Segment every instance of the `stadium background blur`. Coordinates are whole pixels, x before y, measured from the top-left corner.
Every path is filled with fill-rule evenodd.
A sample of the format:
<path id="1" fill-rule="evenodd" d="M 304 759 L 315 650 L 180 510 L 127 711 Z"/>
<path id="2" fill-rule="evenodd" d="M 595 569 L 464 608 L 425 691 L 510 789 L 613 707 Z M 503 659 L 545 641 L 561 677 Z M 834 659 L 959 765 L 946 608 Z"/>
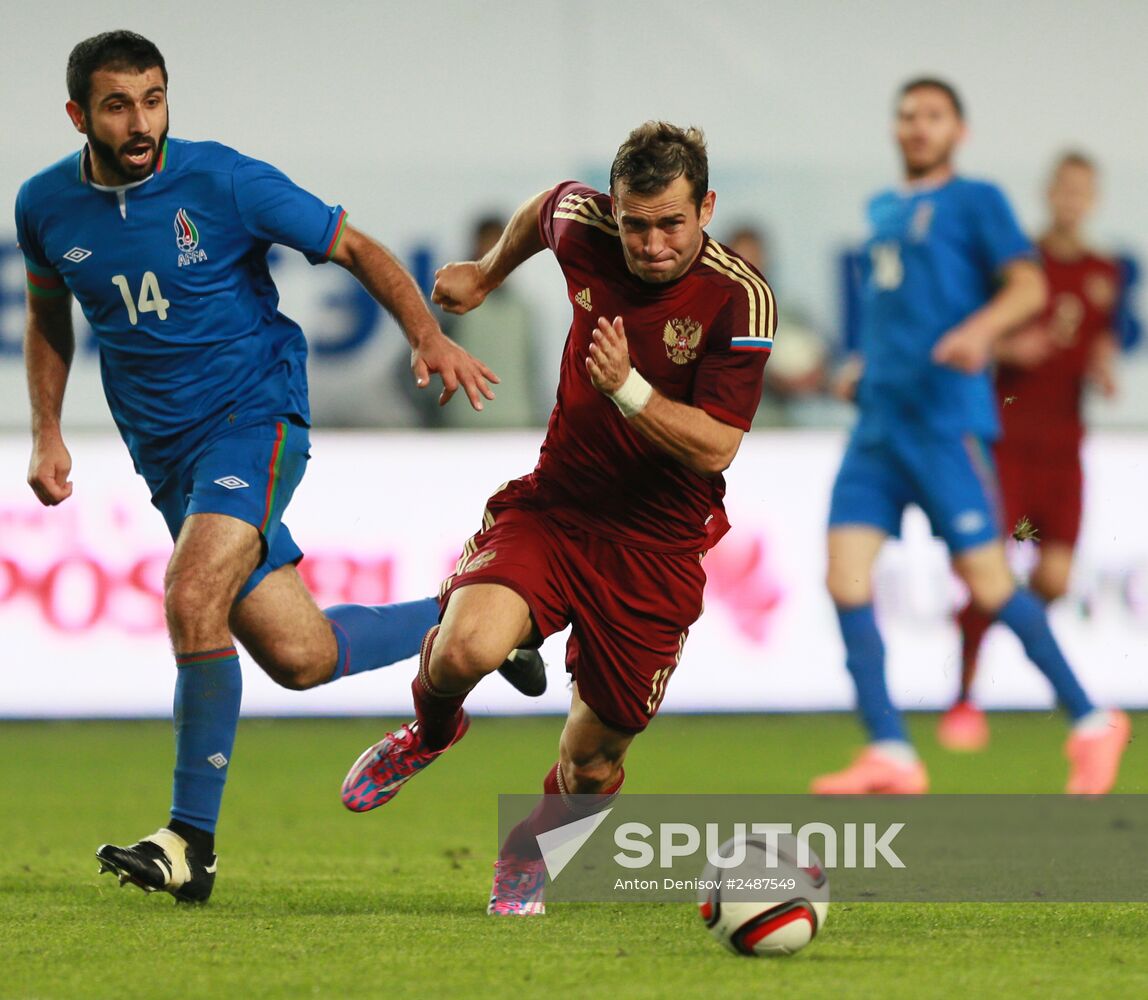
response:
<path id="1" fill-rule="evenodd" d="M 77 492 L 62 508 L 41 509 L 24 483 L 29 443 L 21 347 L 24 283 L 9 207 L 22 180 L 81 145 L 64 116 L 64 61 L 77 40 L 119 26 L 151 36 L 169 61 L 174 136 L 222 141 L 275 164 L 394 248 L 421 278 L 465 252 L 474 220 L 569 176 L 604 185 L 610 157 L 631 126 L 653 117 L 700 124 L 709 136 L 718 239 L 746 222 L 769 229 L 779 301 L 832 343 L 840 332 L 839 253 L 863 237 L 863 200 L 899 174 L 889 128 L 895 87 L 922 71 L 952 78 L 967 99 L 972 130 L 960 167 L 1002 183 L 1030 231 L 1042 222 L 1042 189 L 1050 160 L 1069 144 L 1089 150 L 1104 170 L 1096 244 L 1148 260 L 1148 152 L 1142 133 L 1148 7 L 1138 0 L 934 0 L 840 0 L 385 2 L 121 2 L 114 5 L 6 3 L 0 28 L 0 188 L 9 206 L 0 216 L 0 471 L 0 879 L 0 997 L 376 997 L 400 988 L 427 997 L 520 993 L 583 997 L 600 981 L 625 997 L 689 996 L 886 997 L 1146 995 L 1146 905 L 834 904 L 826 934 L 794 960 L 767 966 L 734 960 L 710 941 L 692 906 L 556 905 L 544 921 L 494 922 L 484 915 L 497 795 L 534 790 L 562 726 L 558 718 L 479 719 L 463 748 L 384 816 L 354 817 L 336 803 L 342 770 L 388 720 L 245 720 L 227 809 L 226 886 L 202 912 L 117 890 L 90 854 L 100 839 L 156 822 L 170 770 L 171 667 L 157 590 L 171 545 L 108 420 L 92 352 L 79 352 L 64 411 Z M 402 341 L 341 272 L 282 252 L 276 271 L 286 310 L 311 340 L 316 459 L 288 515 L 320 599 L 388 600 L 431 592 L 496 484 L 531 467 L 541 431 L 422 431 L 404 381 Z M 733 532 L 708 559 L 707 612 L 693 632 L 663 711 L 846 708 L 852 699 L 823 578 L 824 514 L 849 412 L 822 404 L 799 408 L 818 428 L 754 429 L 729 477 Z M 1148 533 L 1141 508 L 1148 493 L 1148 356 L 1126 357 L 1119 401 L 1094 407 L 1085 531 L 1072 596 L 1054 610 L 1054 626 L 1098 697 L 1148 708 Z M 630 760 L 634 792 L 803 792 L 811 776 L 839 762 L 861 733 L 849 715 L 659 718 Z M 907 708 L 946 708 L 958 681 L 957 637 L 947 617 L 961 597 L 919 519 L 911 519 L 904 544 L 890 546 L 877 575 L 894 698 Z M 1059 729 L 1032 713 L 997 717 L 989 758 L 943 754 L 928 739 L 933 719 L 910 717 L 939 792 L 1056 793 L 1064 786 Z M 244 670 L 246 714 L 408 712 L 410 669 L 402 666 L 299 695 L 274 688 L 257 669 Z M 514 277 L 537 319 L 542 371 L 552 380 L 569 317 L 556 264 L 542 254 Z M 1046 687 L 1002 636 L 986 645 L 978 691 L 986 706 L 1048 707 Z M 540 705 L 491 680 L 469 702 L 478 711 L 564 711 L 560 644 L 549 650 L 551 691 Z M 1144 754 L 1132 747 L 1117 791 L 1148 788 Z M 49 716 L 154 716 L 140 723 L 12 721 Z"/>
<path id="2" fill-rule="evenodd" d="M 543 2 L 309 5 L 295 0 L 234 6 L 207 0 L 196 5 L 125 2 L 110 11 L 61 2 L 50 21 L 29 4 L 6 10 L 2 60 L 0 185 L 10 204 L 22 179 L 81 144 L 63 114 L 65 58 L 76 40 L 111 27 L 132 27 L 158 42 L 171 72 L 172 135 L 221 141 L 275 164 L 395 249 L 425 286 L 437 265 L 465 254 L 474 220 L 569 176 L 604 187 L 610 158 L 629 128 L 651 117 L 704 127 L 718 203 L 711 234 L 720 239 L 746 223 L 769 232 L 771 278 L 782 306 L 838 353 L 842 328 L 841 255 L 863 238 L 863 201 L 899 177 L 890 124 L 895 87 L 923 71 L 953 80 L 965 98 L 972 133 L 958 162 L 962 172 L 1001 182 L 1030 233 L 1043 221 L 1042 189 L 1053 157 L 1068 146 L 1086 149 L 1101 165 L 1103 198 L 1092 232 L 1099 248 L 1148 259 L 1147 151 L 1133 109 L 1147 91 L 1148 8 L 1132 1 L 933 4 L 806 2 Z M 2 671 L 0 716 L 168 714 L 171 694 L 157 592 L 168 541 L 110 425 L 84 328 L 64 412 L 77 492 L 65 507 L 44 512 L 23 483 L 28 446 L 22 360 L 23 272 L 9 211 L 0 220 L 0 612 L 9 663 L 38 661 L 38 670 Z M 312 469 L 287 520 L 312 557 L 304 564 L 321 598 L 404 599 L 430 592 L 476 524 L 482 501 L 497 484 L 532 467 L 541 430 L 476 433 L 421 430 L 397 330 L 344 273 L 280 251 L 275 268 L 284 308 L 309 334 L 316 437 Z M 734 534 L 709 560 L 708 614 L 694 631 L 665 710 L 847 708 L 850 693 L 822 579 L 824 509 L 850 411 L 825 399 L 797 407 L 773 409 L 749 437 L 729 478 Z M 1055 610 L 1054 623 L 1097 696 L 1133 707 L 1148 707 L 1148 680 L 1140 655 L 1148 625 L 1148 533 L 1139 510 L 1148 491 L 1148 356 L 1135 350 L 1123 359 L 1119 399 L 1090 405 L 1088 513 L 1074 594 Z M 905 541 L 882 560 L 879 606 L 889 626 L 893 695 L 906 706 L 941 708 L 956 687 L 956 636 L 944 623 L 960 597 L 921 521 L 911 518 Z M 408 670 L 313 694 L 282 693 L 251 670 L 245 700 L 248 713 L 388 712 L 405 707 Z M 549 393 L 570 314 L 555 262 L 542 254 L 515 275 L 514 289 L 530 306 Z M 1046 707 L 1048 692 L 1006 636 L 987 647 L 982 700 L 989 707 Z M 563 710 L 560 644 L 551 644 L 552 692 L 539 706 L 497 689 L 477 701 L 489 711 Z M 500 392 L 527 392 L 510 377 Z M 773 363 L 787 355 L 783 329 Z M 1145 313 L 1142 284 L 1133 310 Z"/>

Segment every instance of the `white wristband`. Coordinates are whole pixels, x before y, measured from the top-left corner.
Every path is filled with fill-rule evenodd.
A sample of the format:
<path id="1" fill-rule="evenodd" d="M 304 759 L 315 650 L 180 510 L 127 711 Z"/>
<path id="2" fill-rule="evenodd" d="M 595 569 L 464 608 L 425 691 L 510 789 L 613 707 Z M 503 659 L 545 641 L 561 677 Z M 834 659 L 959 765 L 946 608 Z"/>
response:
<path id="1" fill-rule="evenodd" d="M 636 369 L 631 368 L 628 376 L 621 386 L 610 397 L 625 418 L 630 419 L 642 411 L 647 404 L 653 392 L 653 388 Z"/>

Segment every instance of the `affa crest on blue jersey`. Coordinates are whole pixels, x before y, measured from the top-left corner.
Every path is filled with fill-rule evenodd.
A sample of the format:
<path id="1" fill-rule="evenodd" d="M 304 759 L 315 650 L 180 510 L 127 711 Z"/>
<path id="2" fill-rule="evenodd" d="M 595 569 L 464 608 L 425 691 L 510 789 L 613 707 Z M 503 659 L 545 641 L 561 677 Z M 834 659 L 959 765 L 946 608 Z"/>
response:
<path id="1" fill-rule="evenodd" d="M 178 266 L 183 267 L 199 261 L 207 260 L 207 255 L 205 251 L 199 248 L 200 236 L 197 228 L 185 209 L 181 208 L 177 211 L 174 221 L 174 227 L 177 246 L 180 251 L 178 259 Z"/>
<path id="2" fill-rule="evenodd" d="M 935 211 L 935 204 L 931 201 L 922 201 L 916 206 L 910 225 L 910 239 L 915 242 L 922 242 L 928 236 Z"/>

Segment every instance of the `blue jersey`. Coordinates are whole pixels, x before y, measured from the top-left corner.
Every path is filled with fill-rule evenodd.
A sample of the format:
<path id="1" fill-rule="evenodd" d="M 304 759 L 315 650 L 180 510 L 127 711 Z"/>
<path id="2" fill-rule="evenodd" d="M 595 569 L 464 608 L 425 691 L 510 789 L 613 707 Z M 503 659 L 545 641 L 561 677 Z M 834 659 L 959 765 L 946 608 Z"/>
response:
<path id="1" fill-rule="evenodd" d="M 330 258 L 344 228 L 345 211 L 325 205 L 274 168 L 217 143 L 168 140 L 161 151 L 154 174 L 124 188 L 104 188 L 92 183 L 86 150 L 73 154 L 26 181 L 16 201 L 16 232 L 26 260 L 30 295 L 75 295 L 98 342 L 103 384 L 109 407 L 139 471 L 154 485 L 199 447 L 224 430 L 277 417 L 308 423 L 305 340 L 298 325 L 278 311 L 278 296 L 265 259 L 272 242 L 292 247 L 316 264 Z"/>
<path id="2" fill-rule="evenodd" d="M 971 433 L 990 440 L 999 434 L 995 400 L 987 372 L 970 375 L 934 363 L 929 355 L 940 337 L 987 303 L 996 290 L 1002 268 L 1012 260 L 1033 254 L 1031 244 L 1020 228 L 1002 192 L 990 183 L 955 177 L 937 188 L 889 190 L 876 196 L 867 207 L 871 233 L 863 263 L 860 343 L 865 368 L 858 394 L 861 413 L 859 432 L 872 439 L 895 432 L 905 421 L 940 434 Z"/>

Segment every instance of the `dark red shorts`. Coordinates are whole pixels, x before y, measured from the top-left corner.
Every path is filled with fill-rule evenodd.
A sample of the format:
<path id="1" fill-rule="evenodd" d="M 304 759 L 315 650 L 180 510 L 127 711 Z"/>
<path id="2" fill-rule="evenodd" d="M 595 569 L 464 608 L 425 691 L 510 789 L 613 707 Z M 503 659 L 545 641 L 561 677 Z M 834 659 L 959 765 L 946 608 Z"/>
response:
<path id="1" fill-rule="evenodd" d="M 1074 547 L 1079 534 L 1082 512 L 1083 479 L 1079 456 L 1074 451 L 1063 457 L 1050 458 L 1045 456 L 1035 458 L 1021 450 L 998 446 L 995 455 L 1007 527 L 1010 532 L 1022 517 L 1026 517 L 1036 529 L 1038 541 L 1055 542 Z"/>
<path id="2" fill-rule="evenodd" d="M 495 583 L 511 588 L 523 598 L 541 635 L 546 637 L 572 625 L 566 656 L 567 669 L 577 684 L 580 697 L 607 724 L 632 734 L 642 731 L 659 709 L 669 680 L 679 660 L 689 628 L 700 617 L 705 576 L 698 554 L 671 554 L 646 551 L 557 525 L 543 513 L 499 503 L 497 494 L 488 504 L 481 531 L 467 542 L 457 573 L 444 581 L 440 597 L 443 609 L 455 589 L 474 583 Z"/>

